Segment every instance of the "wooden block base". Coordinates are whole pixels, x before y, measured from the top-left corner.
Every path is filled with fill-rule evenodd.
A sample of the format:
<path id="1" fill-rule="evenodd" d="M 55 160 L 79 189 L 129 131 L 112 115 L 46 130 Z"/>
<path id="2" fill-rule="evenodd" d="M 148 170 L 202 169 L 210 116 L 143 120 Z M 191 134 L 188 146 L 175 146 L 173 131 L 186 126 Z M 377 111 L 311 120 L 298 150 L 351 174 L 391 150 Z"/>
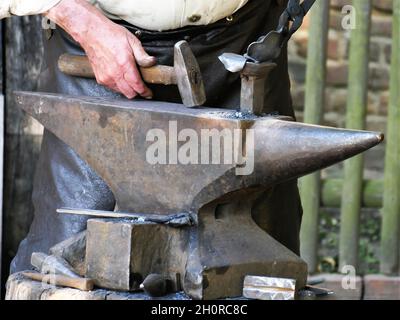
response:
<path id="1" fill-rule="evenodd" d="M 6 285 L 6 300 L 187 300 L 189 299 L 185 294 L 181 293 L 174 294 L 159 298 L 153 298 L 143 293 L 127 293 L 104 290 L 95 290 L 88 292 L 67 288 L 58 287 L 27 279 L 21 273 L 17 273 L 10 276 Z"/>

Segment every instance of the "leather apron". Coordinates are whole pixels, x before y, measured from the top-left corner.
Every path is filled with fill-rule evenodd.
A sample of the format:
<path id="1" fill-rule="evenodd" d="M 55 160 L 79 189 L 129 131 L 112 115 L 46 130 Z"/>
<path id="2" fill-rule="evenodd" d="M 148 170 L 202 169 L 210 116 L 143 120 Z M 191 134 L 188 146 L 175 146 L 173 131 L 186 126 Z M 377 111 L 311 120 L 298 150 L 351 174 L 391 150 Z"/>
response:
<path id="1" fill-rule="evenodd" d="M 56 214 L 56 209 L 63 207 L 114 211 L 115 201 L 112 193 L 104 182 L 73 150 L 45 129 L 40 157 L 37 166 L 33 193 L 34 219 L 27 237 L 21 242 L 18 252 L 11 265 L 11 273 L 31 268 L 30 259 L 32 252 L 46 252 L 54 245 L 85 229 L 87 219 L 83 217 Z M 139 29 L 122 21 L 115 21 L 127 28 L 139 38 L 148 53 L 155 56 L 160 64 L 173 65 L 173 45 L 180 40 L 187 40 L 199 62 L 203 74 L 208 100 L 206 106 L 235 109 L 239 107 L 240 99 L 240 75 L 227 72 L 217 58 L 224 52 L 244 53 L 249 44 L 276 27 L 280 16 L 286 6 L 286 1 L 278 0 L 252 0 L 233 16 L 207 26 L 191 27 L 165 32 L 152 32 Z M 301 222 L 302 210 L 296 180 L 277 186 L 261 197 L 253 209 L 253 215 L 256 222 L 272 236 L 297 254 L 299 253 L 299 231 Z M 44 47 L 46 65 L 41 73 L 39 91 L 76 95 L 111 97 L 121 97 L 99 85 L 93 80 L 65 76 L 57 70 L 57 59 L 62 53 L 83 54 L 82 49 L 65 32 L 58 28 L 50 40 L 45 40 Z M 294 116 L 291 102 L 286 49 L 277 61 L 278 66 L 271 74 L 266 84 L 265 99 L 265 112 L 290 116 Z M 151 85 L 155 100 L 174 102 L 182 102 L 176 87 Z"/>

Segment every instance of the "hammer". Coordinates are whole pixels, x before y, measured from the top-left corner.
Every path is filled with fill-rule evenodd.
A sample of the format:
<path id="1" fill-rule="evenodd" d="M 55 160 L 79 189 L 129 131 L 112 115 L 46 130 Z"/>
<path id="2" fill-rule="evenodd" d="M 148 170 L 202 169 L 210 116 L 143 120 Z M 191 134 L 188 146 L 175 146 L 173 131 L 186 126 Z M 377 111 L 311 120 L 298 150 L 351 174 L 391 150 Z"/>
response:
<path id="1" fill-rule="evenodd" d="M 74 288 L 83 291 L 92 291 L 94 287 L 94 282 L 92 279 L 80 278 L 74 278 L 65 276 L 50 274 L 45 275 L 40 273 L 28 272 L 23 272 L 22 275 L 27 278 L 33 280 L 57 286 L 61 286 L 65 287 Z"/>
<path id="2" fill-rule="evenodd" d="M 177 85 L 184 105 L 188 107 L 194 107 L 203 105 L 206 100 L 205 90 L 199 65 L 189 45 L 186 41 L 179 41 L 174 47 L 174 67 L 161 65 L 145 68 L 140 66 L 140 71 L 145 82 L 153 84 L 172 85 Z M 60 71 L 68 75 L 89 78 L 95 77 L 91 64 L 86 56 L 80 55 L 62 54 L 59 59 L 58 64 Z"/>

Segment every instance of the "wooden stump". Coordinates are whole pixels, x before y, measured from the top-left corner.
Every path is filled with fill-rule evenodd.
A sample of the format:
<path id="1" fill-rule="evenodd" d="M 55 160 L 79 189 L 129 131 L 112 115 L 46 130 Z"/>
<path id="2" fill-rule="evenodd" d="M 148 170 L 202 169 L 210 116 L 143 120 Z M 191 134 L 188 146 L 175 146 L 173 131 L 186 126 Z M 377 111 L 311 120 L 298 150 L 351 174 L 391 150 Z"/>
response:
<path id="1" fill-rule="evenodd" d="M 17 273 L 10 276 L 6 285 L 6 300 L 188 300 L 189 298 L 183 293 L 172 294 L 159 298 L 153 298 L 141 292 L 135 293 L 131 293 L 117 292 L 100 289 L 87 292 L 81 291 L 76 289 L 64 288 L 46 284 L 37 281 L 33 281 L 23 277 L 21 273 Z"/>

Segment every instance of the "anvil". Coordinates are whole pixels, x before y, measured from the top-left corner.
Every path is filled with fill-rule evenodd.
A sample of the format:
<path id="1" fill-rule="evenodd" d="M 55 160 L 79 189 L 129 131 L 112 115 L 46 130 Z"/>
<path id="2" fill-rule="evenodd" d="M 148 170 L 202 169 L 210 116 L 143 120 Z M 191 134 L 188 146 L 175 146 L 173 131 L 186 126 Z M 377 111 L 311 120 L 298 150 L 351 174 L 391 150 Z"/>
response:
<path id="1" fill-rule="evenodd" d="M 252 215 L 253 204 L 260 195 L 276 185 L 322 169 L 356 155 L 380 143 L 384 136 L 379 133 L 338 129 L 297 123 L 286 117 L 244 115 L 233 110 L 206 108 L 189 109 L 177 104 L 147 101 L 133 101 L 85 97 L 77 97 L 40 93 L 16 92 L 16 100 L 18 105 L 76 151 L 106 182 L 114 193 L 118 210 L 133 213 L 166 215 L 180 213 L 189 213 L 194 217 L 195 225 L 185 228 L 179 236 L 182 255 L 179 260 L 179 265 L 174 267 L 181 275 L 183 290 L 194 298 L 209 299 L 240 296 L 243 285 L 243 280 L 246 275 L 266 276 L 296 279 L 299 288 L 306 284 L 307 264 L 260 228 Z M 153 155 L 168 160 L 159 162 L 148 156 L 155 142 L 163 138 L 165 133 L 168 155 L 162 157 L 162 147 Z M 212 147 L 212 140 L 207 146 L 201 138 L 208 129 L 225 137 L 219 146 Z M 187 155 L 188 149 L 184 149 L 190 141 L 192 146 L 197 136 L 199 144 L 197 162 Z M 156 251 L 159 261 L 173 255 L 171 251 L 175 247 L 163 245 L 163 250 Z M 222 161 L 213 163 L 213 155 L 199 156 L 209 149 L 210 153 L 220 151 Z M 230 143 L 234 144 L 233 161 L 224 161 L 224 155 L 229 153 Z M 181 163 L 179 156 L 186 155 L 186 163 Z M 232 132 L 232 143 L 229 139 L 228 132 Z M 167 274 L 168 270 L 156 270 Z M 147 246 L 145 241 L 140 245 Z M 110 246 L 117 247 L 113 242 Z"/>

